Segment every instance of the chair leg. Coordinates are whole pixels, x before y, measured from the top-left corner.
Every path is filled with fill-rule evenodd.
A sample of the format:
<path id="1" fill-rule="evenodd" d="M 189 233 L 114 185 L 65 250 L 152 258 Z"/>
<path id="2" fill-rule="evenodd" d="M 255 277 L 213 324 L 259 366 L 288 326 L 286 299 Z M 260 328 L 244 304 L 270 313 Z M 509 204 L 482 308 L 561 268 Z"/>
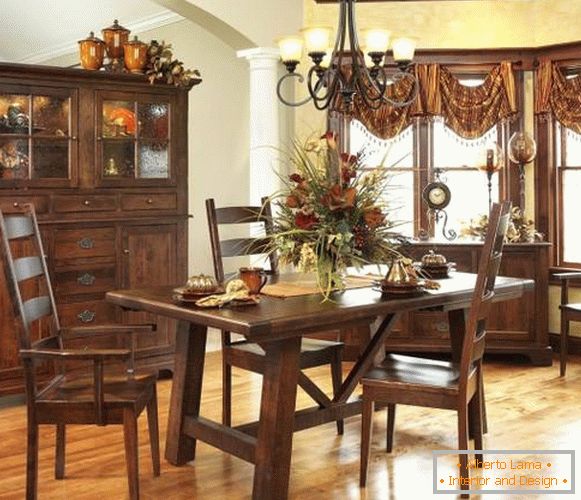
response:
<path id="1" fill-rule="evenodd" d="M 129 490 L 129 498 L 132 500 L 139 500 L 139 483 L 138 460 L 138 443 L 137 420 L 137 416 L 132 409 L 125 409 L 123 417 L 125 448 Z"/>
<path id="2" fill-rule="evenodd" d="M 56 424 L 56 448 L 55 471 L 55 479 L 60 480 L 64 479 L 65 471 L 65 460 L 66 438 L 66 428 L 65 424 Z"/>
<path id="3" fill-rule="evenodd" d="M 160 458 L 159 437 L 158 414 L 157 395 L 156 384 L 153 387 L 153 393 L 151 398 L 147 405 L 147 410 L 148 426 L 150 442 L 153 470 L 153 475 L 157 478 L 160 474 Z"/>
<path id="4" fill-rule="evenodd" d="M 482 361 L 480 361 L 479 372 L 480 370 L 479 385 L 479 394 L 481 410 L 482 420 L 482 430 L 483 434 L 488 434 L 488 425 L 486 407 L 484 384 L 482 368 Z"/>
<path id="5" fill-rule="evenodd" d="M 561 377 L 565 376 L 566 372 L 567 359 L 568 355 L 568 345 L 569 323 L 565 313 L 562 313 L 561 316 L 560 341 L 560 375 Z"/>
<path id="6" fill-rule="evenodd" d="M 476 391 L 476 392 L 469 404 L 468 412 L 469 414 L 469 425 L 470 433 L 474 441 L 474 450 L 483 450 L 482 417 L 482 408 L 480 396 L 480 391 Z M 475 459 L 480 462 L 484 461 L 482 453 L 479 453 L 475 455 Z"/>
<path id="7" fill-rule="evenodd" d="M 467 405 L 463 404 L 458 408 L 458 436 L 459 450 L 468 450 L 468 411 Z M 459 461 L 460 467 L 459 476 L 467 479 L 469 478 L 468 465 L 468 454 L 459 454 Z M 461 489 L 469 489 L 468 481 L 463 481 L 461 485 Z M 462 494 L 462 498 L 468 498 L 469 494 Z"/>
<path id="8" fill-rule="evenodd" d="M 231 412 L 232 390 L 232 366 L 224 362 L 223 361 L 222 373 L 223 377 L 222 384 L 222 421 L 223 425 L 231 427 Z"/>
<path id="9" fill-rule="evenodd" d="M 388 404 L 387 411 L 387 422 L 386 445 L 386 449 L 387 453 L 391 453 L 393 448 L 394 434 L 395 423 L 396 409 L 396 404 Z"/>
<path id="10" fill-rule="evenodd" d="M 368 469 L 368 465 L 370 456 L 370 448 L 372 432 L 372 420 L 374 409 L 374 401 L 365 395 L 365 390 L 364 388 L 363 399 L 362 424 L 361 441 L 360 473 L 360 486 L 365 487 L 366 485 Z"/>
<path id="11" fill-rule="evenodd" d="M 342 349 L 336 349 L 336 350 L 331 361 L 331 374 L 333 390 L 333 395 L 335 396 L 339 393 L 342 383 Z M 342 436 L 344 432 L 344 421 L 341 419 L 336 421 L 337 429 L 337 433 Z"/>
<path id="12" fill-rule="evenodd" d="M 26 498 L 28 500 L 37 500 L 38 476 L 38 425 L 34 423 L 28 423 L 27 442 L 27 461 Z"/>

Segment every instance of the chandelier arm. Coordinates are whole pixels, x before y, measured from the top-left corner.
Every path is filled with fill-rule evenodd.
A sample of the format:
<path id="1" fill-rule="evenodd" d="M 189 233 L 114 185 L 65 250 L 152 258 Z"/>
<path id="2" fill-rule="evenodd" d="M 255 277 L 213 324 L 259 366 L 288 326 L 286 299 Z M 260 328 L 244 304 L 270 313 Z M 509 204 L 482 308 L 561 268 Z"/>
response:
<path id="1" fill-rule="evenodd" d="M 313 97 L 310 95 L 302 100 L 294 102 L 290 101 L 283 97 L 281 89 L 283 84 L 285 80 L 289 78 L 294 77 L 299 79 L 299 83 L 303 83 L 305 79 L 302 74 L 298 73 L 287 73 L 279 79 L 277 86 L 277 95 L 280 101 L 284 104 L 291 107 L 299 107 L 313 100 Z"/>
<path id="2" fill-rule="evenodd" d="M 356 26 L 355 5 L 355 1 L 349 1 L 348 24 L 350 41 L 350 49 L 352 60 L 352 72 L 350 85 L 354 89 L 356 93 L 362 95 L 364 100 L 368 106 L 378 110 L 385 95 L 387 86 L 372 77 L 365 63 L 365 57 L 361 49 L 359 44 Z M 376 96 L 372 95 L 374 90 L 377 94 Z M 365 83 L 369 82 L 369 86 Z M 381 68 L 382 72 L 385 69 Z"/>
<path id="3" fill-rule="evenodd" d="M 346 6 L 349 0 L 341 0 L 339 16 L 339 22 L 336 37 L 334 49 L 333 54 L 341 54 L 344 52 L 345 46 L 346 18 L 347 18 Z"/>
<path id="4" fill-rule="evenodd" d="M 384 95 L 384 102 L 388 103 L 394 107 L 404 107 L 408 106 L 415 101 L 418 95 L 419 91 L 419 81 L 416 75 L 408 72 L 402 71 L 397 71 L 393 76 L 394 84 L 402 80 L 407 78 L 412 79 L 413 83 L 413 90 L 410 97 L 406 100 L 402 101 L 398 101 L 390 98 Z"/>
<path id="5" fill-rule="evenodd" d="M 313 100 L 313 105 L 314 103 L 316 109 L 321 111 L 327 109 L 331 104 L 337 93 L 336 90 L 338 85 L 340 85 L 340 80 L 337 72 L 334 72 L 330 84 L 328 84 L 328 89 L 327 93 L 324 98 L 316 99 Z"/>
<path id="6" fill-rule="evenodd" d="M 325 70 L 322 74 L 318 73 L 318 69 L 317 66 L 312 66 L 309 71 L 307 75 L 307 88 L 310 95 L 314 101 L 321 101 L 326 100 L 329 94 L 329 88 L 327 88 L 327 92 L 321 96 L 318 95 L 320 90 L 324 87 L 325 80 L 327 80 L 330 70 L 329 69 Z M 318 77 L 313 87 L 314 75 Z"/>

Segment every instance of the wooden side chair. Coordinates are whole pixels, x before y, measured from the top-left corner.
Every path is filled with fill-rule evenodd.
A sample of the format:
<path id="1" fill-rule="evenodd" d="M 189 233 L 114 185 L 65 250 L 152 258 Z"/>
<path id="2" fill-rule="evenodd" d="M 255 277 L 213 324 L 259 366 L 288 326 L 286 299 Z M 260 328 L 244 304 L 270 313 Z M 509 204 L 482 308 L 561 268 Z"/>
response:
<path id="1" fill-rule="evenodd" d="M 375 402 L 387 406 L 387 452 L 391 452 L 393 447 L 396 404 L 402 404 L 456 410 L 458 417 L 459 450 L 468 450 L 469 432 L 475 438 L 475 449 L 482 450 L 482 407 L 481 403 L 482 363 L 486 332 L 485 325 L 494 292 L 494 286 L 501 260 L 504 239 L 509 220 L 510 202 L 505 202 L 501 205 L 493 204 L 488 231 L 481 255 L 478 274 L 462 344 L 461 356 L 459 363 L 433 360 L 408 356 L 390 355 L 378 366 L 373 368 L 362 378 L 363 392 L 363 406 L 360 474 L 360 486 L 366 486 L 372 428 L 372 418 Z M 462 477 L 468 477 L 468 455 L 459 455 Z M 476 458 L 482 460 L 482 455 L 478 454 Z"/>
<path id="2" fill-rule="evenodd" d="M 568 354 L 568 347 L 569 325 L 570 321 L 581 322 L 581 303 L 569 303 L 569 285 L 571 281 L 581 281 L 581 272 L 570 272 L 568 273 L 562 273 L 554 274 L 554 277 L 561 282 L 561 302 L 560 306 L 561 316 L 560 339 L 560 376 L 565 377 Z"/>
<path id="3" fill-rule="evenodd" d="M 98 326 L 63 329 L 60 325 L 34 208 L 27 204 L 21 213 L 5 216 L 0 210 L 0 227 L 3 261 L 14 310 L 21 323 L 19 330 L 20 353 L 24 369 L 27 407 L 27 472 L 26 499 L 37 499 L 38 475 L 38 444 L 39 424 L 56 425 L 56 446 L 55 477 L 62 480 L 65 475 L 65 440 L 66 426 L 70 424 L 123 425 L 130 498 L 139 499 L 138 463 L 138 438 L 137 419 L 146 407 L 147 411 L 154 477 L 160 475 L 159 439 L 155 374 L 135 374 L 133 367 L 134 334 L 154 331 L 147 325 L 134 326 L 120 325 Z M 88 345 L 81 349 L 64 349 L 64 342 L 69 339 L 76 339 L 81 345 L 100 334 L 112 335 L 127 334 L 131 342 L 131 349 L 91 349 Z M 54 365 L 50 380 L 41 385 L 36 366 L 42 362 Z M 120 373 L 115 363 L 127 364 L 127 373 Z M 79 365 L 92 364 L 92 371 L 81 370 Z M 108 376 L 116 369 L 116 374 Z"/>
<path id="4" fill-rule="evenodd" d="M 219 226 L 235 224 L 261 224 L 265 234 L 272 232 L 272 217 L 270 203 L 264 198 L 262 207 L 232 207 L 216 208 L 213 199 L 206 199 L 206 207 L 212 251 L 215 276 L 218 282 L 224 282 L 225 276 L 223 259 L 235 257 L 265 255 L 264 241 L 259 237 L 220 240 Z M 232 373 L 232 366 L 258 373 L 263 373 L 265 351 L 258 344 L 245 341 L 233 341 L 230 332 L 222 330 L 223 380 L 222 418 L 224 425 L 231 426 Z M 342 382 L 342 356 L 344 344 L 340 342 L 303 338 L 301 347 L 300 370 L 330 364 L 333 390 L 334 394 L 338 393 Z M 327 405 L 328 399 L 302 371 L 299 377 L 299 385 L 320 405 Z M 268 254 L 270 268 L 267 272 L 272 275 L 278 274 L 278 262 L 275 253 Z M 343 420 L 337 420 L 338 433 L 343 435 Z"/>

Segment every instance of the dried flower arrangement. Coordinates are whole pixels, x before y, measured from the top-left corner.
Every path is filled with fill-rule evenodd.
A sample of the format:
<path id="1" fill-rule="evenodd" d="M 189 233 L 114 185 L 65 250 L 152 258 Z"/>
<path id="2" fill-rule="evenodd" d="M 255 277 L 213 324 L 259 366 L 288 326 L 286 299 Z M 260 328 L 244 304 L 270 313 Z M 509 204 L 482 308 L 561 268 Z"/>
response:
<path id="1" fill-rule="evenodd" d="M 533 221 L 525 217 L 520 207 L 516 206 L 511 209 L 510 223 L 506 235 L 505 241 L 509 243 L 530 243 L 543 240 L 543 235 L 537 231 Z M 460 234 L 463 237 L 484 240 L 487 230 L 489 222 L 488 215 L 482 215 L 472 219 L 462 227 Z"/>
<path id="2" fill-rule="evenodd" d="M 177 86 L 188 86 L 192 80 L 200 79 L 201 75 L 197 69 L 191 70 L 185 68 L 182 62 L 174 58 L 171 44 L 167 44 L 163 41 L 160 43 L 153 39 L 148 46 L 147 53 L 148 61 L 146 67 L 146 74 L 150 82 L 160 81 Z"/>
<path id="3" fill-rule="evenodd" d="M 340 153 L 334 133 L 328 133 L 319 139 L 308 141 L 305 145 L 296 143 L 288 159 L 295 172 L 287 179 L 283 179 L 284 189 L 273 197 L 277 206 L 274 233 L 271 243 L 271 251 L 277 251 L 281 262 L 295 265 L 301 272 L 316 272 L 320 290 L 326 300 L 331 292 L 342 287 L 342 278 L 347 266 L 360 267 L 367 264 L 386 264 L 401 256 L 398 250 L 404 239 L 394 229 L 395 224 L 389 217 L 389 208 L 385 201 L 388 177 L 386 168 L 365 168 L 365 154 L 352 155 Z"/>

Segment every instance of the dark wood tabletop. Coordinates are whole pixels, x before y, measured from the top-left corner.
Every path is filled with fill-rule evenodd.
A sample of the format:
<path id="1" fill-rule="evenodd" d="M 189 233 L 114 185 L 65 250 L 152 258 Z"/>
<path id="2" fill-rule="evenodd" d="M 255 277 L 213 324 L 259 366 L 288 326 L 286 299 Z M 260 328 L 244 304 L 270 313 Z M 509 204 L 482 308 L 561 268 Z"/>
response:
<path id="1" fill-rule="evenodd" d="M 288 494 L 292 447 L 292 436 L 294 432 L 361 413 L 361 401 L 354 393 L 361 378 L 384 352 L 385 340 L 403 312 L 432 308 L 447 312 L 450 325 L 451 350 L 453 358 L 461 347 L 464 335 L 466 313 L 470 306 L 477 275 L 464 273 L 453 273 L 452 278 L 440 280 L 441 288 L 410 298 L 387 298 L 371 287 L 351 289 L 333 294 L 330 301 L 323 302 L 320 294 L 283 298 L 263 296 L 258 305 L 207 309 L 178 303 L 173 297 L 173 287 L 157 287 L 135 290 L 120 290 L 107 293 L 107 300 L 124 308 L 148 312 L 179 320 L 176 338 L 175 362 L 165 455 L 172 465 L 183 465 L 195 458 L 197 439 L 254 464 L 255 468 L 252 498 L 256 500 L 285 500 Z M 206 342 L 208 326 L 242 334 L 249 340 L 258 342 L 265 351 L 261 405 L 259 420 L 232 428 L 204 418 L 200 413 Z M 299 375 L 307 377 L 300 369 L 299 359 L 302 336 L 311 332 L 342 329 L 359 324 L 369 329 L 369 339 L 332 400 L 323 394 L 318 405 L 295 413 L 295 403 Z M 495 288 L 495 301 L 517 299 L 535 286 L 532 280 L 498 277 Z M 280 280 L 293 280 L 292 276 L 281 275 Z"/>
<path id="2" fill-rule="evenodd" d="M 425 308 L 460 309 L 469 306 L 476 278 L 475 274 L 455 272 L 452 278 L 440 280 L 441 288 L 437 290 L 430 290 L 420 296 L 409 298 L 389 298 L 370 287 L 349 290 L 332 294 L 331 301 L 323 302 L 320 295 L 316 294 L 281 299 L 273 297 L 262 296 L 260 305 L 226 307 L 219 309 L 206 309 L 180 303 L 173 299 L 173 286 L 107 292 L 107 301 L 125 308 L 150 312 L 205 326 L 228 330 L 246 336 L 249 340 L 258 341 L 292 336 L 298 333 L 303 334 L 337 325 L 342 319 L 352 321 Z M 495 285 L 496 300 L 502 301 L 521 296 L 525 291 L 534 288 L 534 280 L 499 277 Z M 279 279 L 293 279 L 288 275 L 282 275 Z"/>

